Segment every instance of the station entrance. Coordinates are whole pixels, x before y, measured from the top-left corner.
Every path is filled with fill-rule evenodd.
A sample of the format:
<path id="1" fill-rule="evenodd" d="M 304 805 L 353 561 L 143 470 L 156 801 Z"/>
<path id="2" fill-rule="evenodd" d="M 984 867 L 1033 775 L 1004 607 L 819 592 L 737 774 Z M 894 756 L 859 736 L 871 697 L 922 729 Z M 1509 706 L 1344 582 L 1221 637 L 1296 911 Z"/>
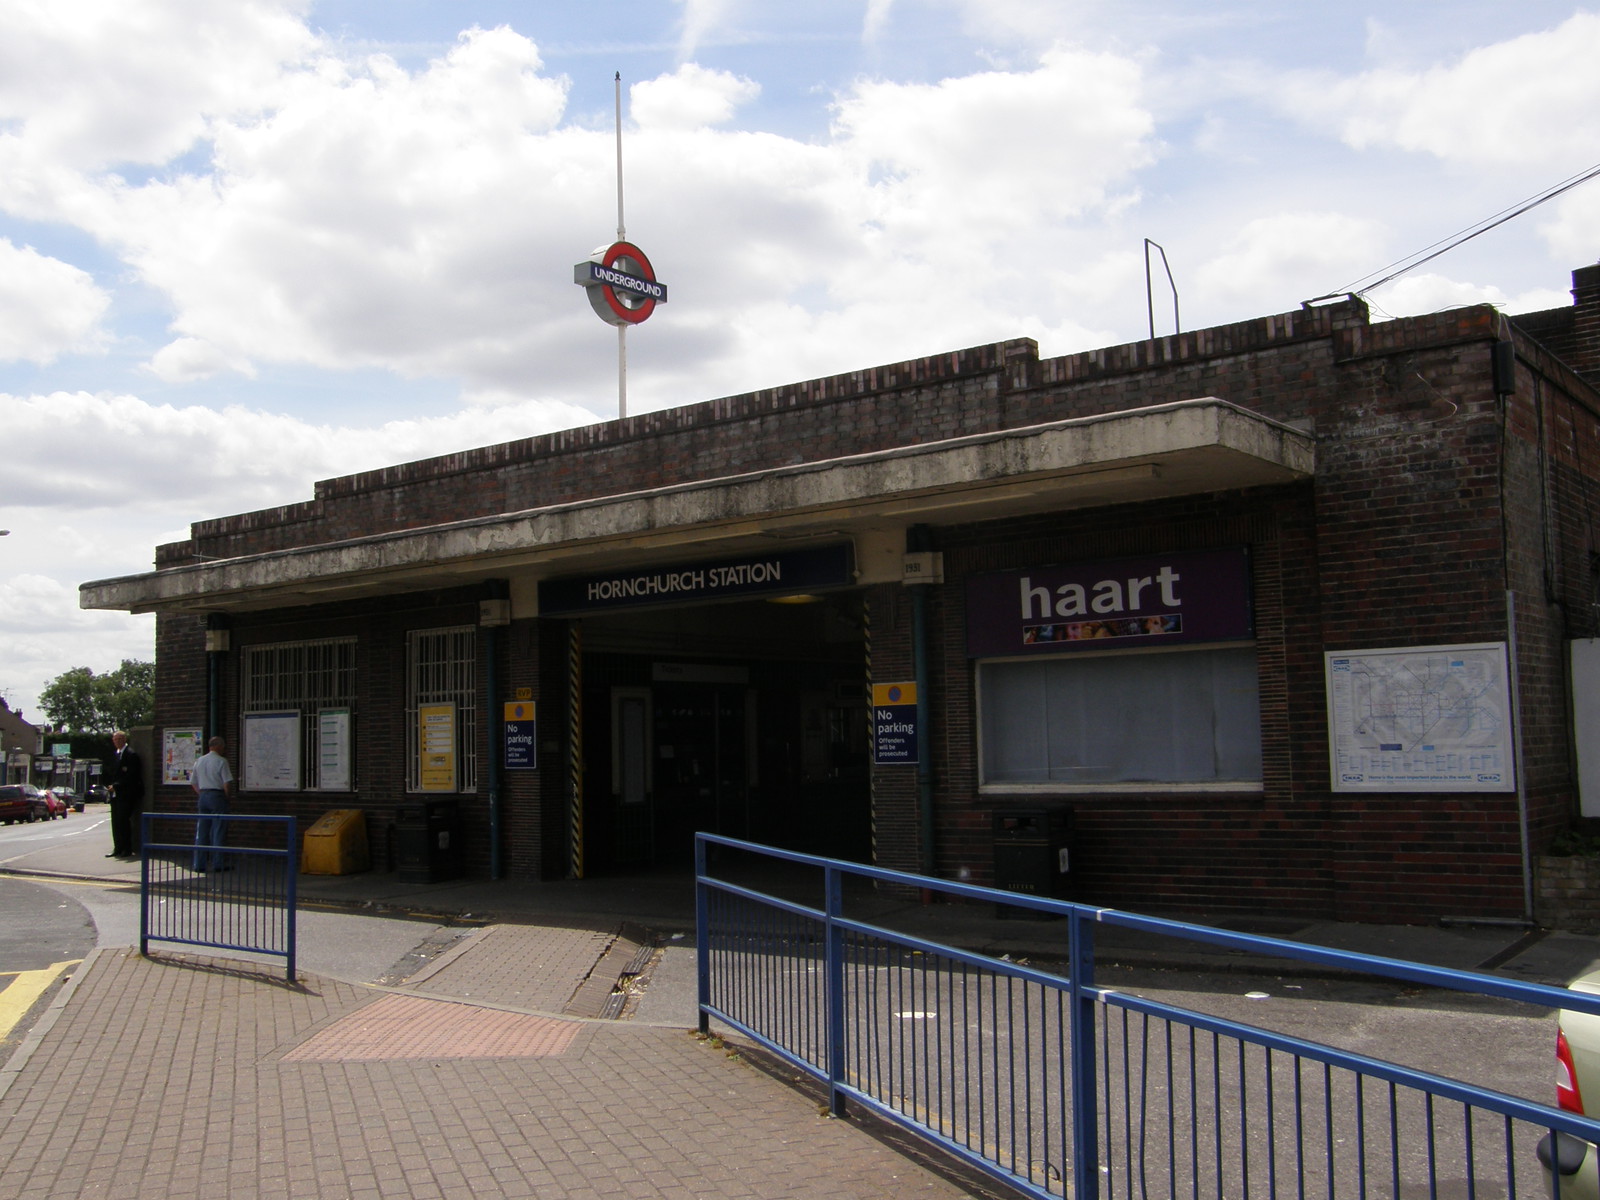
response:
<path id="1" fill-rule="evenodd" d="M 695 832 L 711 832 L 785 848 L 866 862 L 870 855 L 868 664 L 861 595 L 853 592 L 825 596 L 739 602 L 583 619 L 581 638 L 584 866 L 587 875 L 691 864 Z"/>

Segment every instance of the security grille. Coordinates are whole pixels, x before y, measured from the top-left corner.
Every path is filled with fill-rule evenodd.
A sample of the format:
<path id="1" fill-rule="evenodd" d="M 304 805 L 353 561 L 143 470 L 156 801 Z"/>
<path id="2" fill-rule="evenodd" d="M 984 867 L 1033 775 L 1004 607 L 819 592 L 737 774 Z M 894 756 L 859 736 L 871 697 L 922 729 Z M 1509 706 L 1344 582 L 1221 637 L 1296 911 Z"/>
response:
<path id="1" fill-rule="evenodd" d="M 320 770 L 322 761 L 319 724 L 316 718 L 320 709 L 347 708 L 354 720 L 356 700 L 356 639 L 352 637 L 249 646 L 243 649 L 243 711 L 247 713 L 298 711 L 302 716 L 302 777 L 311 791 L 321 788 Z"/>
<path id="2" fill-rule="evenodd" d="M 457 781 L 459 792 L 476 791 L 476 646 L 475 627 L 461 627 L 410 631 L 408 640 L 407 747 L 407 790 L 421 791 L 418 711 L 421 706 L 450 703 L 455 707 Z"/>

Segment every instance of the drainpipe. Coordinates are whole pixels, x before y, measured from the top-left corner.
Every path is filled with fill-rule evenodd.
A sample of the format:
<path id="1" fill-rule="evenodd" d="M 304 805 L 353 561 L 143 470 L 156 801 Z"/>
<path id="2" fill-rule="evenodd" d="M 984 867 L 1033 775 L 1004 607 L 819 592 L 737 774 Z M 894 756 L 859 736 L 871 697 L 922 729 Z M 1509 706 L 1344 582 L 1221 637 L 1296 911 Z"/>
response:
<path id="1" fill-rule="evenodd" d="M 1517 608 L 1514 588 L 1505 588 L 1505 615 L 1507 634 L 1507 662 L 1513 745 L 1512 750 L 1523 880 L 1523 922 L 1532 924 L 1535 906 L 1533 866 L 1522 736 L 1522 715 L 1517 628 Z M 1495 342 L 1491 352 L 1491 371 L 1495 393 L 1501 408 L 1502 437 L 1516 389 L 1516 344 L 1509 337 Z M 1543 438 L 1539 451 L 1543 454 Z"/>
<path id="2" fill-rule="evenodd" d="M 1523 922 L 1532 925 L 1534 912 L 1534 883 L 1524 760 L 1515 595 L 1513 590 L 1507 589 L 1505 595 L 1508 638 L 1508 658 L 1509 692 L 1512 710 L 1511 721 L 1513 734 L 1514 784 L 1516 790 L 1523 880 Z"/>
<path id="3" fill-rule="evenodd" d="M 504 751 L 503 708 L 499 699 L 498 664 L 500 629 L 510 623 L 509 589 L 506 580 L 489 580 L 487 587 L 490 598 L 480 601 L 479 623 L 484 632 L 485 654 L 485 690 L 488 708 L 488 751 L 487 760 L 491 880 L 503 879 L 503 852 L 501 800 L 501 770 Z"/>
<path id="4" fill-rule="evenodd" d="M 220 684 L 221 662 L 230 649 L 230 634 L 226 613 L 209 613 L 206 618 L 205 643 L 207 662 L 207 686 L 206 727 L 199 750 L 203 753 L 210 738 L 219 734 L 221 725 L 220 704 L 221 689 Z"/>
<path id="5" fill-rule="evenodd" d="M 942 581 L 942 557 L 932 550 L 932 537 L 928 526 L 919 524 L 907 528 L 905 582 L 910 586 L 913 614 L 913 672 L 917 695 L 916 715 L 917 731 L 917 784 L 919 832 L 919 872 L 928 877 L 935 873 L 934 783 L 931 761 L 930 713 L 927 641 L 928 585 Z M 931 902 L 931 897 L 924 893 L 924 902 Z"/>

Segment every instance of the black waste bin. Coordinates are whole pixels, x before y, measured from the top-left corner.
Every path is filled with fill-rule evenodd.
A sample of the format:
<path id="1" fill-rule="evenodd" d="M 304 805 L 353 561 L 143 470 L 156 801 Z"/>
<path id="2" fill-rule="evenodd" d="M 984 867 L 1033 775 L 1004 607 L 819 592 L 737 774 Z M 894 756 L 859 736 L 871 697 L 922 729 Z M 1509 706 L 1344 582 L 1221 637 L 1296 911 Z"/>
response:
<path id="1" fill-rule="evenodd" d="M 1006 809 L 993 811 L 993 859 L 994 885 L 997 889 L 1062 900 L 1072 899 L 1071 846 L 1073 830 L 1073 811 L 1066 808 L 1046 809 Z M 1002 906 L 1002 916 L 1009 906 Z"/>
<path id="2" fill-rule="evenodd" d="M 458 878 L 460 871 L 459 840 L 457 826 L 457 802 L 453 800 L 433 800 L 402 806 L 396 813 L 397 877 L 401 882 L 434 883 Z"/>

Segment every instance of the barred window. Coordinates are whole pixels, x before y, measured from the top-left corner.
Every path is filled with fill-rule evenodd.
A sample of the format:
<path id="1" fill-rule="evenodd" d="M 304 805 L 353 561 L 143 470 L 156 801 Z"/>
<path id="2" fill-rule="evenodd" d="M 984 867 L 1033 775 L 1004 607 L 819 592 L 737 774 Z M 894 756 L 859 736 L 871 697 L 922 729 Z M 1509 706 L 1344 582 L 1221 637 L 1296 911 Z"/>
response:
<path id="1" fill-rule="evenodd" d="M 242 710 L 245 714 L 292 711 L 301 714 L 301 777 L 307 790 L 351 790 L 356 786 L 348 765 L 348 747 L 327 747 L 333 757 L 325 756 L 319 715 L 327 710 L 343 710 L 353 722 L 356 702 L 356 637 L 253 645 L 242 649 Z M 331 778 L 324 779 L 324 764 L 330 764 Z"/>
<path id="2" fill-rule="evenodd" d="M 473 625 L 441 629 L 413 630 L 408 634 L 407 747 L 407 791 L 439 790 L 437 776 L 424 777 L 420 727 L 422 714 L 427 710 L 448 706 L 453 729 L 449 748 L 453 761 L 455 790 L 466 793 L 476 791 L 476 631 Z"/>

